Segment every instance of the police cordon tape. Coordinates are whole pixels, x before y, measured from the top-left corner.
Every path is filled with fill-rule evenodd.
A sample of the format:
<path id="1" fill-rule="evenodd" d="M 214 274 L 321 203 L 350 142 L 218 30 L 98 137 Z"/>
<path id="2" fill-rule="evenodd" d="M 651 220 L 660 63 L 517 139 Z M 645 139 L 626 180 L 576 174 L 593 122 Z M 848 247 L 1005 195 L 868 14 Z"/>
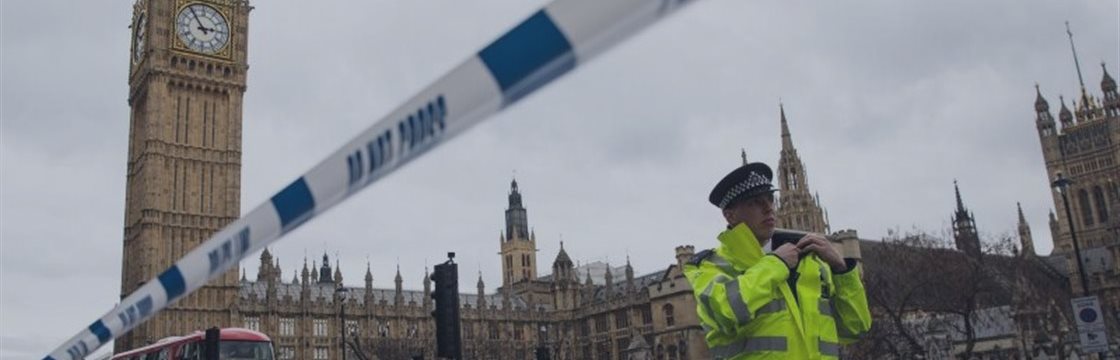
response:
<path id="1" fill-rule="evenodd" d="M 150 280 L 121 301 L 117 306 L 51 352 L 44 359 L 82 359 L 96 349 L 127 332 L 177 300 L 193 292 L 230 269 L 246 256 L 260 250 L 310 219 L 344 200 L 354 193 L 529 94 L 615 44 L 682 6 L 690 0 L 557 0 L 551 2 L 371 126 L 262 204 L 216 233 L 155 278 Z"/>

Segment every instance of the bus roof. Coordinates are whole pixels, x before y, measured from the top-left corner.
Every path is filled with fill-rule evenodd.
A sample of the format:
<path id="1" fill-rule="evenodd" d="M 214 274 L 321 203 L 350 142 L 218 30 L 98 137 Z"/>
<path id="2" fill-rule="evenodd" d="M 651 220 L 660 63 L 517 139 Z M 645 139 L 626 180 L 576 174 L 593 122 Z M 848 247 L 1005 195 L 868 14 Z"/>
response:
<path id="1" fill-rule="evenodd" d="M 145 353 L 179 344 L 200 341 L 204 340 L 205 334 L 203 331 L 197 331 L 183 336 L 165 338 L 155 343 L 121 353 L 114 356 L 114 359 L 126 356 Z M 269 337 L 263 333 L 249 329 L 239 328 L 222 328 L 220 331 L 220 339 L 223 341 L 259 341 L 266 342 L 271 341 Z"/>

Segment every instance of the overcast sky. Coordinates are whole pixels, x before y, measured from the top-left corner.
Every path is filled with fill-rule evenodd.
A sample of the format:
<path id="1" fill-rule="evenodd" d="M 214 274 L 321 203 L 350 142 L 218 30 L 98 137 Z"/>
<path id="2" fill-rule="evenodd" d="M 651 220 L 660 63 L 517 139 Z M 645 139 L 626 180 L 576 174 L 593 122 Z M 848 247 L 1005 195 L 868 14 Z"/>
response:
<path id="1" fill-rule="evenodd" d="M 538 272 L 547 275 L 562 238 L 572 259 L 623 264 L 628 253 L 638 275 L 656 271 L 672 263 L 675 245 L 712 246 L 724 220 L 705 198 L 717 180 L 739 164 L 740 147 L 754 160 L 776 164 L 780 147 L 778 104 L 784 102 L 794 143 L 808 169 L 809 185 L 830 213 L 832 229 L 857 229 L 861 238 L 880 239 L 892 228 L 943 232 L 954 208 L 953 179 L 959 180 L 963 199 L 984 235 L 1013 234 L 1017 223 L 1016 202 L 1021 202 L 1041 254 L 1052 250 L 1046 215 L 1053 207 L 1034 121 L 1035 82 L 1057 112 L 1059 95 L 1075 96 L 1078 84 L 1064 22 L 1070 20 L 1088 89 L 1099 97 L 1103 60 L 1114 78 L 1120 75 L 1120 3 L 1114 0 L 854 1 L 705 0 L 697 2 L 360 193 L 271 246 L 289 281 L 304 261 L 339 254 L 347 285 L 359 286 L 368 260 L 378 287 L 390 287 L 398 262 L 407 288 L 419 289 L 424 266 L 443 261 L 445 251 L 456 251 L 464 291 L 471 291 L 479 270 L 490 292 L 500 283 L 499 242 L 511 177 L 517 177 L 538 243 Z M 127 86 L 131 1 L 4 0 L 0 8 L 0 358 L 38 358 L 110 309 L 119 298 L 128 125 Z M 250 20 L 248 89 L 244 104 L 242 211 L 255 207 L 346 141 L 543 5 L 545 1 L 375 1 L 363 2 L 256 1 Z M 253 279 L 258 265 L 255 256 L 242 264 Z"/>

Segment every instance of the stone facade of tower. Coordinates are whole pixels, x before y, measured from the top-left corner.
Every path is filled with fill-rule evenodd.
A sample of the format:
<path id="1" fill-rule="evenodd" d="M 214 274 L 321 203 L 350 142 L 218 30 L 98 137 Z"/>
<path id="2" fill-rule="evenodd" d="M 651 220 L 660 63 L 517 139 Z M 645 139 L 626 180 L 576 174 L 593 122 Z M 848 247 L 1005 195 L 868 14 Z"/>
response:
<path id="1" fill-rule="evenodd" d="M 661 270 L 637 276 L 629 263 L 619 268 L 574 265 L 567 251 L 562 246 L 551 265 L 552 274 L 519 281 L 488 295 L 480 273 L 474 294 L 460 294 L 464 359 L 532 359 L 538 346 L 545 346 L 553 359 L 622 360 L 637 356 L 665 359 L 710 359 L 695 310 L 696 304 L 690 286 L 681 271 L 681 264 L 694 254 L 691 246 L 676 247 L 675 258 Z M 434 324 L 432 317 L 431 287 L 425 270 L 422 291 L 405 290 L 399 268 L 392 288 L 374 288 L 374 276 L 367 270 L 363 287 L 345 286 L 336 265 L 332 279 L 329 257 L 324 255 L 320 266 L 304 264 L 300 273 L 289 282 L 283 281 L 279 262 L 267 250 L 262 253 L 256 282 L 242 278 L 238 300 L 231 310 L 236 325 L 265 332 L 274 340 L 278 359 L 340 359 L 339 346 L 343 328 L 350 343 L 372 359 L 403 359 L 419 355 L 434 359 Z M 591 276 L 592 267 L 605 273 L 601 276 Z M 514 228 L 527 224 L 513 220 Z M 515 209 L 523 209 L 518 196 Z"/>
<path id="2" fill-rule="evenodd" d="M 238 217 L 240 212 L 241 128 L 242 101 L 246 86 L 246 48 L 248 17 L 251 7 L 245 0 L 139 0 L 134 4 L 129 79 L 130 131 L 128 156 L 121 295 L 125 296 L 156 276 L 210 235 Z M 116 341 L 116 349 L 132 348 L 169 336 L 182 334 L 210 326 L 227 326 L 234 323 L 229 308 L 237 298 L 237 271 L 230 272 L 179 301 Z"/>
<path id="3" fill-rule="evenodd" d="M 1106 66 L 1102 64 L 1100 88 L 1104 97 L 1098 98 L 1090 93 L 1083 84 L 1071 104 L 1072 112 L 1061 95 L 1057 123 L 1040 88 L 1036 87 L 1035 122 L 1039 137 L 1048 178 L 1052 184 L 1060 176 L 1073 181 L 1067 192 L 1072 219 L 1068 218 L 1061 194 L 1052 190 L 1054 206 L 1050 223 L 1054 243 L 1053 256 L 1065 257 L 1072 289 L 1080 293 L 1081 282 L 1074 253 L 1073 234 L 1070 230 L 1072 223 L 1085 265 L 1088 289 L 1102 299 L 1102 308 L 1120 309 L 1120 242 L 1120 98 L 1115 81 L 1110 75 Z M 1104 314 L 1113 321 L 1112 331 L 1120 331 L 1120 315 Z"/>
<path id="4" fill-rule="evenodd" d="M 779 194 L 777 214 L 778 227 L 827 234 L 830 230 L 825 213 L 819 202 L 819 196 L 815 196 L 809 189 L 806 169 L 793 145 L 792 140 L 783 106 L 780 106 L 780 115 L 782 144 L 779 163 L 776 170 L 779 189 Z M 746 160 L 745 149 L 742 155 L 745 164 Z"/>

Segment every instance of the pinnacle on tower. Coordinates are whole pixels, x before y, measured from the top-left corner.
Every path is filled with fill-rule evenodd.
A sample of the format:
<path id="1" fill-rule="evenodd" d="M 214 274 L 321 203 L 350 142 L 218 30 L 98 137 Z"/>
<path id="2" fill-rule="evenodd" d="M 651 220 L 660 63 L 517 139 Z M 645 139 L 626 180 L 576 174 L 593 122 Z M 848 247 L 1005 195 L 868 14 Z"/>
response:
<path id="1" fill-rule="evenodd" d="M 1101 88 L 1103 92 L 1117 91 L 1117 86 L 1115 81 L 1110 75 L 1107 70 L 1107 65 L 1103 61 L 1101 64 L 1103 75 L 1101 83 Z"/>
<path id="2" fill-rule="evenodd" d="M 963 202 L 961 197 L 957 180 L 954 179 L 954 186 L 957 208 L 957 214 L 959 215 L 963 214 L 963 215 L 967 216 L 967 213 L 964 207 Z"/>
<path id="3" fill-rule="evenodd" d="M 1036 91 L 1036 95 L 1035 108 L 1037 112 L 1048 112 L 1049 108 L 1048 102 L 1044 98 L 1041 94 L 1039 84 L 1035 84 Z"/>
<path id="4" fill-rule="evenodd" d="M 1022 251 L 1021 255 L 1028 256 L 1032 256 L 1036 255 L 1033 244 L 1033 241 L 1030 229 L 1022 210 L 1021 204 L 1017 202 L 1019 220 L 1018 229 Z"/>
<path id="5" fill-rule="evenodd" d="M 789 132 L 788 124 L 784 110 L 784 105 L 780 103 L 780 118 L 781 126 L 782 148 L 784 150 L 789 149 L 793 149 L 790 131 Z"/>
<path id="6" fill-rule="evenodd" d="M 956 196 L 957 208 L 952 218 L 953 223 L 952 225 L 955 242 L 957 249 L 973 257 L 979 258 L 981 254 L 981 250 L 979 238 L 976 228 L 975 221 L 971 213 L 964 207 L 957 182 L 958 181 L 954 180 L 954 187 Z"/>
<path id="7" fill-rule="evenodd" d="M 1059 119 L 1063 126 L 1064 127 L 1073 125 L 1073 116 L 1071 111 L 1069 110 L 1064 101 L 1064 96 L 1059 95 L 1059 99 L 1060 97 L 1061 108 L 1059 112 Z"/>

